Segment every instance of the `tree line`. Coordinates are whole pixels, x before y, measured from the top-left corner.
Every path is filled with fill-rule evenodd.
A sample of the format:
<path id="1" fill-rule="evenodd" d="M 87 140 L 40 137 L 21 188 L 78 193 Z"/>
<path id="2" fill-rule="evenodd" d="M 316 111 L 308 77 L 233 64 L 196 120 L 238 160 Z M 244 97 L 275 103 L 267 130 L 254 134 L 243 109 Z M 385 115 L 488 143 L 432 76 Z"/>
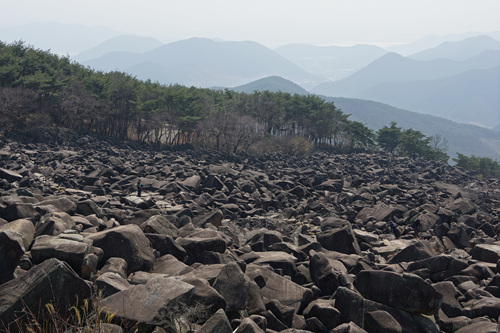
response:
<path id="1" fill-rule="evenodd" d="M 60 57 L 47 51 L 36 49 L 21 41 L 8 44 L 0 42 L 0 123 L 3 132 L 36 127 L 62 127 L 90 132 L 123 140 L 137 140 L 159 146 L 187 144 L 199 147 L 230 152 L 247 151 L 280 151 L 292 154 L 304 153 L 315 147 L 344 152 L 376 151 L 381 149 L 392 153 L 413 158 L 424 158 L 444 161 L 448 160 L 446 140 L 438 135 L 428 137 L 418 131 L 411 129 L 404 130 L 393 123 L 375 132 L 362 123 L 352 120 L 332 103 L 316 95 L 300 95 L 281 92 L 257 91 L 253 93 L 241 93 L 230 90 L 205 89 L 178 85 L 163 85 L 149 80 L 141 81 L 128 74 L 116 71 L 110 72 L 97 71 L 72 61 L 67 57 Z"/>

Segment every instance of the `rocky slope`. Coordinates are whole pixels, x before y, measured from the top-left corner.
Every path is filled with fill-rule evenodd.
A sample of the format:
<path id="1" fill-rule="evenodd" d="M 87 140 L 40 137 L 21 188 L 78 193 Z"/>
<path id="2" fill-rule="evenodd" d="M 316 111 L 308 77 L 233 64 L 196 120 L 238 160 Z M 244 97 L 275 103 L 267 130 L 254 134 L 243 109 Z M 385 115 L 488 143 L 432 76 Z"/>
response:
<path id="1" fill-rule="evenodd" d="M 217 155 L 201 152 L 149 151 L 133 145 L 115 144 L 88 136 L 52 136 L 44 143 L 22 143 L 3 139 L 0 150 L 0 259 L 0 322 L 11 331 L 20 330 L 22 319 L 43 315 L 46 303 L 51 303 L 63 317 L 70 307 L 100 291 L 102 311 L 116 314 L 111 323 L 101 325 L 102 332 L 166 332 L 194 330 L 202 332 L 320 332 L 495 332 L 500 314 L 500 241 L 500 181 L 479 180 L 463 170 L 437 163 L 382 155 L 332 155 L 317 153 L 305 159 L 275 155 L 262 157 Z M 135 187 L 139 179 L 144 185 L 143 195 L 138 198 Z M 420 221 L 419 238 L 411 227 L 416 218 Z M 387 223 L 392 221 L 397 226 L 393 232 Z"/>

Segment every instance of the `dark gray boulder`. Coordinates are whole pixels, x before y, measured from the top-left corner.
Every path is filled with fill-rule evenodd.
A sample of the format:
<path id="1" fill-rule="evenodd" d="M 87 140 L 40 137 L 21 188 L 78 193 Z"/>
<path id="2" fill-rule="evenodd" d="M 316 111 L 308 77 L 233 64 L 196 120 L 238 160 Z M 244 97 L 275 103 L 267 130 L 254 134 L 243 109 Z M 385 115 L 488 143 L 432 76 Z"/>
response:
<path id="1" fill-rule="evenodd" d="M 115 314 L 115 318 L 119 318 L 130 325 L 136 325 L 139 330 L 150 331 L 156 326 L 167 326 L 171 325 L 173 320 L 178 318 L 181 314 L 175 311 L 179 309 L 180 304 L 189 304 L 194 290 L 194 286 L 174 278 L 166 277 L 158 277 L 148 281 L 143 285 L 136 285 L 105 298 L 100 303 L 104 312 L 111 314 Z"/>
<path id="2" fill-rule="evenodd" d="M 304 309 L 303 314 L 306 320 L 315 317 L 329 330 L 337 326 L 339 322 L 340 316 L 340 311 L 334 307 L 334 303 L 333 300 L 325 300 L 319 299 L 314 301 L 313 301 Z"/>
<path id="3" fill-rule="evenodd" d="M 2 230 L 0 233 L 0 285 L 14 278 L 14 272 L 24 253 L 25 253 L 25 249 L 22 236 L 18 233 L 14 231 L 10 230 Z"/>
<path id="4" fill-rule="evenodd" d="M 23 243 L 25 249 L 29 249 L 34 239 L 35 235 L 35 228 L 32 222 L 28 220 L 24 219 L 19 219 L 6 224 L 0 225 L 0 231 L 4 231 L 9 230 L 17 233 L 22 237 Z"/>
<path id="5" fill-rule="evenodd" d="M 67 263 L 77 274 L 81 274 L 85 257 L 90 253 L 92 246 L 92 241 L 84 238 L 83 236 L 76 234 L 61 234 L 58 236 L 43 235 L 36 238 L 31 249 L 31 255 L 33 259 L 33 263 L 38 264 L 50 258 L 56 258 Z"/>
<path id="6" fill-rule="evenodd" d="M 411 274 L 400 274 L 387 271 L 361 271 L 356 277 L 354 281 L 354 286 L 365 298 L 413 313 L 418 313 L 430 315 L 435 314 L 441 305 L 443 296 L 433 287 L 418 276 Z"/>
<path id="7" fill-rule="evenodd" d="M 368 332 L 379 333 L 402 333 L 403 330 L 400 324 L 387 312 L 382 310 L 367 312 L 365 316 L 365 328 Z"/>
<path id="8" fill-rule="evenodd" d="M 362 296 L 356 292 L 347 288 L 343 287 L 339 287 L 333 296 L 333 298 L 335 301 L 335 306 L 340 312 L 338 324 L 352 322 L 360 327 L 364 327 L 364 321 L 365 309 L 364 300 Z"/>
<path id="9" fill-rule="evenodd" d="M 344 227 L 325 231 L 317 234 L 317 239 L 320 244 L 326 249 L 331 251 L 335 251 L 348 254 L 356 254 L 360 255 L 361 253 L 357 240 L 350 226 L 346 226 Z"/>
<path id="10" fill-rule="evenodd" d="M 230 323 L 228 318 L 224 310 L 220 309 L 205 322 L 197 331 L 197 333 L 234 333 Z"/>
<path id="11" fill-rule="evenodd" d="M 392 264 L 404 262 L 411 262 L 431 258 L 436 256 L 436 254 L 429 243 L 430 242 L 423 240 L 425 241 L 418 241 L 406 247 L 397 253 L 394 257 L 389 260 L 389 263 Z"/>
<path id="12" fill-rule="evenodd" d="M 124 259 L 127 263 L 128 273 L 140 270 L 148 271 L 153 268 L 154 257 L 153 250 L 148 240 L 140 228 L 136 225 L 126 225 L 117 227 L 91 234 L 86 235 L 87 238 L 93 241 L 93 245 L 100 248 L 104 251 L 103 258 L 104 262 L 113 257 L 118 257 Z"/>
<path id="13" fill-rule="evenodd" d="M 65 263 L 54 258 L 47 260 L 31 269 L 21 276 L 0 285 L 0 323 L 3 323 L 2 327 L 9 327 L 16 316 L 24 311 L 29 311 L 35 315 L 41 323 L 43 316 L 48 316 L 45 305 L 51 303 L 62 318 L 66 318 L 69 314 L 69 310 L 71 306 L 79 307 L 85 299 L 89 299 L 91 295 L 91 288 L 86 282 L 76 275 L 74 271 Z"/>

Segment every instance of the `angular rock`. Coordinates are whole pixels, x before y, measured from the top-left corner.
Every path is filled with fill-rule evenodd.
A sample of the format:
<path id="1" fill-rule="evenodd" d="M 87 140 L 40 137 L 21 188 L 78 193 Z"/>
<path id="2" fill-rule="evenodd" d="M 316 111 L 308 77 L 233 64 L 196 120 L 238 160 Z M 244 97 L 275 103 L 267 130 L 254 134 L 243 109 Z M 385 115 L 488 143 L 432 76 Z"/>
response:
<path id="1" fill-rule="evenodd" d="M 34 239 L 35 235 L 35 228 L 32 222 L 28 220 L 24 219 L 18 219 L 0 226 L 0 231 L 4 231 L 9 230 L 17 233 L 22 237 L 23 243 L 25 249 L 29 249 Z"/>
<path id="2" fill-rule="evenodd" d="M 500 258 L 500 245 L 490 244 L 477 244 L 472 248 L 471 253 L 472 259 L 488 262 L 493 263 L 497 263 Z"/>
<path id="3" fill-rule="evenodd" d="M 327 329 L 331 329 L 335 327 L 339 323 L 340 314 L 339 310 L 334 307 L 334 302 L 331 300 L 325 300 L 319 299 L 314 301 L 313 301 L 304 309 L 303 313 L 306 320 L 314 317 L 318 319 Z"/>
<path id="4" fill-rule="evenodd" d="M 177 258 L 180 261 L 184 262 L 187 257 L 187 253 L 185 249 L 181 246 L 175 242 L 173 238 L 167 235 L 152 234 L 146 233 L 145 235 L 151 243 L 152 247 L 157 251 L 158 251 L 160 256 L 167 255 L 165 254 L 170 254 Z"/>
<path id="5" fill-rule="evenodd" d="M 107 259 L 103 267 L 99 270 L 98 275 L 101 275 L 105 273 L 115 273 L 117 274 L 124 279 L 128 278 L 127 277 L 127 262 L 122 258 L 114 257 L 110 257 L 112 258 Z"/>
<path id="6" fill-rule="evenodd" d="M 1 216 L 7 221 L 12 221 L 20 219 L 33 219 L 39 216 L 38 212 L 35 209 L 34 205 L 29 203 L 14 203 L 9 205 L 1 210 Z"/>
<path id="7" fill-rule="evenodd" d="M 116 257 L 124 259 L 127 263 L 128 273 L 134 272 L 139 270 L 150 271 L 153 267 L 153 263 L 155 258 L 150 243 L 140 228 L 136 225 L 124 225 L 92 234 L 88 234 L 86 237 L 92 240 L 94 246 L 101 248 L 104 252 L 103 261 L 107 261 L 109 258 Z"/>
<path id="8" fill-rule="evenodd" d="M 252 319 L 248 318 L 244 318 L 240 324 L 237 329 L 237 332 L 242 333 L 265 333 L 265 331 L 260 328 Z"/>
<path id="9" fill-rule="evenodd" d="M 22 236 L 18 233 L 9 229 L 0 231 L 0 285 L 14 278 L 14 272 L 25 251 Z"/>
<path id="10" fill-rule="evenodd" d="M 35 264 L 39 264 L 48 259 L 53 258 L 66 262 L 76 273 L 80 275 L 82 271 L 82 267 L 85 257 L 91 252 L 92 242 L 80 235 L 74 234 L 61 234 L 58 236 L 53 236 L 45 235 L 37 237 L 31 249 L 31 255 Z"/>
<path id="11" fill-rule="evenodd" d="M 36 231 L 36 236 L 45 235 L 56 236 L 67 230 L 75 229 L 75 223 L 73 219 L 67 213 L 61 212 L 55 212 L 44 215 L 39 222 L 35 225 Z"/>
<path id="12" fill-rule="evenodd" d="M 481 322 L 476 322 L 461 328 L 455 331 L 455 333 L 479 333 L 477 332 L 486 333 L 497 333 L 498 331 L 498 324 L 487 321 L 479 321 Z"/>
<path id="13" fill-rule="evenodd" d="M 381 310 L 376 311 L 367 312 L 365 316 L 365 327 L 369 332 L 378 333 L 383 333 L 387 332 L 394 333 L 402 333 L 403 331 L 401 326 L 388 312 Z"/>
<path id="14" fill-rule="evenodd" d="M 345 323 L 338 326 L 330 331 L 329 333 L 366 333 L 368 332 L 354 323 L 350 322 L 351 323 Z"/>
<path id="15" fill-rule="evenodd" d="M 297 259 L 293 256 L 283 252 L 273 251 L 269 251 L 265 252 L 257 252 L 254 254 L 258 256 L 257 260 L 252 261 L 253 264 L 258 265 L 270 265 L 273 269 L 281 271 L 283 275 L 290 276 L 293 280 L 297 272 L 297 269 L 295 263 Z"/>
<path id="16" fill-rule="evenodd" d="M 293 307 L 297 313 L 307 305 L 313 299 L 313 295 L 310 289 L 302 287 L 286 278 L 275 273 L 267 269 L 251 264 L 246 266 L 247 275 L 253 280 L 255 276 L 262 276 L 265 281 L 265 285 L 261 289 L 261 295 L 269 300 L 275 299 L 285 306 Z"/>
<path id="17" fill-rule="evenodd" d="M 89 199 L 85 200 L 76 202 L 77 208 L 76 212 L 80 214 L 85 216 L 90 215 L 95 215 L 99 218 L 104 218 L 105 216 L 104 212 L 103 211 L 93 200 Z"/>
<path id="18" fill-rule="evenodd" d="M 180 275 L 188 273 L 192 268 L 183 263 L 178 260 L 173 256 L 168 254 L 156 259 L 154 263 L 153 270 L 154 273 L 158 273 L 165 274 L 173 276 L 174 275 Z"/>
<path id="19" fill-rule="evenodd" d="M 153 215 L 146 221 L 140 226 L 144 233 L 161 234 L 167 235 L 175 239 L 178 235 L 178 231 L 176 227 L 167 219 L 161 215 Z"/>
<path id="20" fill-rule="evenodd" d="M 437 283 L 433 284 L 433 286 L 443 297 L 443 302 L 441 306 L 441 310 L 449 317 L 456 317 L 461 315 L 463 307 L 457 299 L 461 295 L 457 288 L 453 284 L 451 281 L 446 281 Z"/>
<path id="21" fill-rule="evenodd" d="M 326 249 L 331 251 L 335 251 L 348 254 L 356 254 L 360 255 L 361 253 L 357 240 L 350 226 L 346 226 L 341 228 L 337 229 L 330 230 L 317 234 L 317 239 L 320 244 Z"/>
<path id="22" fill-rule="evenodd" d="M 292 326 L 295 310 L 293 307 L 285 306 L 279 302 L 280 301 L 274 299 L 274 300 L 269 301 L 266 305 L 266 309 L 272 312 L 277 319 L 279 320 L 288 327 Z"/>
<path id="23" fill-rule="evenodd" d="M 233 333 L 233 330 L 225 312 L 223 309 L 220 309 L 201 326 L 197 331 L 197 333 Z"/>
<path id="24" fill-rule="evenodd" d="M 321 294 L 325 296 L 329 296 L 333 294 L 337 289 L 337 288 L 343 284 L 343 279 L 342 272 L 334 269 L 331 264 L 329 259 L 324 254 L 319 252 L 311 251 L 311 258 L 309 267 L 311 279 L 316 286 L 321 290 Z"/>
<path id="25" fill-rule="evenodd" d="M 419 277 L 412 274 L 399 274 L 387 271 L 361 271 L 356 277 L 354 281 L 354 285 L 359 292 L 365 297 L 374 301 L 378 302 L 413 313 L 419 313 L 431 315 L 436 313 L 442 303 L 442 295 L 436 291 L 436 289 Z"/>
<path id="26" fill-rule="evenodd" d="M 468 267 L 468 263 L 466 261 L 454 258 L 454 257 L 446 255 L 437 256 L 409 263 L 407 270 L 411 272 L 418 270 L 425 269 L 429 269 L 429 278 L 434 282 L 443 281 L 446 279 L 459 275 L 461 271 Z"/>
<path id="27" fill-rule="evenodd" d="M 45 304 L 51 303 L 61 316 L 65 319 L 69 314 L 69 310 L 71 306 L 75 306 L 79 309 L 80 302 L 91 297 L 91 288 L 85 281 L 78 277 L 70 267 L 65 263 L 54 258 L 47 260 L 31 269 L 21 276 L 0 285 L 0 323 L 3 323 L 1 327 L 9 327 L 9 324 L 16 318 L 16 314 L 21 313 L 24 309 L 34 314 L 41 323 L 42 316 L 49 316 L 46 312 Z"/>
<path id="28" fill-rule="evenodd" d="M 428 241 L 418 241 L 408 246 L 397 253 L 394 257 L 389 260 L 389 263 L 392 264 L 404 262 L 411 262 L 431 258 L 436 256 L 436 254 L 433 250 Z"/>
<path id="29" fill-rule="evenodd" d="M 257 284 L 243 273 L 238 265 L 234 261 L 224 266 L 217 277 L 212 287 L 223 297 L 226 302 L 226 312 L 231 312 L 235 311 L 246 310 L 252 295 L 250 293 L 250 284 Z M 258 298 L 262 296 L 259 295 L 254 295 Z M 261 301 L 263 305 L 262 299 Z"/>
<path id="30" fill-rule="evenodd" d="M 63 197 L 59 197 L 51 199 L 44 200 L 37 203 L 35 206 L 36 207 L 50 206 L 54 207 L 57 211 L 62 212 L 64 212 L 70 215 L 74 215 L 76 213 L 77 207 L 76 203 L 68 197 L 64 196 Z"/>
<path id="31" fill-rule="evenodd" d="M 0 168 L 0 178 L 3 179 L 4 179 L 11 183 L 13 182 L 20 181 L 22 180 L 23 176 L 18 173 L 14 171 L 9 170 L 2 168 Z"/>
<path id="32" fill-rule="evenodd" d="M 107 272 L 100 275 L 95 281 L 95 285 L 98 291 L 102 292 L 102 297 L 105 298 L 114 294 L 132 287 L 132 285 L 125 279 L 118 274 L 113 272 Z"/>
<path id="33" fill-rule="evenodd" d="M 343 287 L 339 287 L 336 291 L 333 297 L 335 300 L 335 307 L 340 310 L 339 323 L 347 323 L 352 322 L 360 327 L 364 327 L 364 322 L 365 308 L 364 301 L 361 295 L 347 288 Z"/>
<path id="34" fill-rule="evenodd" d="M 140 330 L 149 330 L 156 326 L 169 325 L 172 321 L 171 315 L 178 315 L 175 311 L 179 309 L 179 304 L 188 304 L 194 291 L 194 286 L 174 278 L 164 277 L 159 277 L 148 281 L 143 285 L 133 286 L 125 290 L 121 291 L 101 300 L 101 304 L 103 311 L 111 314 L 115 313 L 115 317 L 132 324 L 138 324 Z"/>
<path id="35" fill-rule="evenodd" d="M 224 299 L 215 289 L 211 287 L 208 281 L 192 276 L 183 275 L 177 278 L 182 281 L 190 284 L 195 287 L 193 295 L 191 301 L 194 303 L 198 302 L 207 306 L 211 315 L 212 315 L 219 310 L 222 309 L 222 310 L 226 308 L 226 303 Z"/>

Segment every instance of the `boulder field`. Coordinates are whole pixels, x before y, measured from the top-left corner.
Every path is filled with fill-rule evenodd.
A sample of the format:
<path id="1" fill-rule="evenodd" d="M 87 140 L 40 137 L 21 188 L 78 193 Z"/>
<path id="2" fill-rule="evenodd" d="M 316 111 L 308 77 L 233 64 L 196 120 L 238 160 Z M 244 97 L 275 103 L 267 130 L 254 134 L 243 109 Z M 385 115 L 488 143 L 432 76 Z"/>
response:
<path id="1" fill-rule="evenodd" d="M 330 154 L 318 152 L 304 158 L 274 154 L 265 156 L 233 155 L 195 151 L 151 150 L 132 143 L 114 143 L 83 134 L 29 143 L 3 139 L 0 145 L 0 330 L 21 331 L 30 323 L 47 321 L 47 308 L 67 319 L 89 299 L 99 307 L 93 314 L 102 316 L 98 332 L 331 332 L 497 332 L 500 309 L 500 180 L 483 180 L 464 170 L 436 162 L 379 154 Z M 138 197 L 136 183 L 140 180 L 143 185 L 142 195 Z M 413 228 L 415 220 L 420 221 L 418 231 Z"/>

